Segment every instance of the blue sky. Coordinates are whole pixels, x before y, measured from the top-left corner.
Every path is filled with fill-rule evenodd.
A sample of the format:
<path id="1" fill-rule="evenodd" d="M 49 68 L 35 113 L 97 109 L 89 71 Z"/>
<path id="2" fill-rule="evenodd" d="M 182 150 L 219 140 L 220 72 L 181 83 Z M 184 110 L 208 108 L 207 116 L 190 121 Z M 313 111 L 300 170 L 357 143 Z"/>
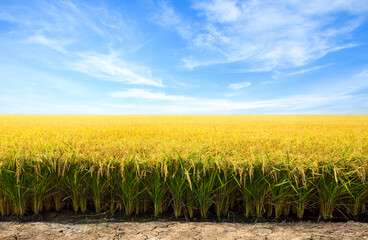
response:
<path id="1" fill-rule="evenodd" d="M 36 0 L 10 1 L 4 0 L 0 2 L 0 113 L 7 114 L 368 114 L 368 0 L 315 0 L 305 1 L 289 0 L 281 1 L 263 0 L 238 1 L 234 0 L 170 1 L 141 0 L 133 1 L 46 1 Z"/>

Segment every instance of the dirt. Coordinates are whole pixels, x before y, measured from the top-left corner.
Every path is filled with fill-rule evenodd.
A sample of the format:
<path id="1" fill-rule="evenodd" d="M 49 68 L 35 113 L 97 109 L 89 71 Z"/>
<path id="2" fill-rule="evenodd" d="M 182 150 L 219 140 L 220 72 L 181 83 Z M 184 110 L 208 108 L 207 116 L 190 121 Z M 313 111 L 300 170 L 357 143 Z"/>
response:
<path id="1" fill-rule="evenodd" d="M 311 222 L 296 222 L 292 223 L 288 222 L 278 223 L 227 223 L 193 222 L 157 221 L 145 222 L 101 222 L 79 223 L 43 222 L 16 222 L 0 222 L 0 239 L 9 240 L 33 239 L 37 240 L 80 239 L 173 239 L 206 239 L 210 240 L 221 239 L 286 239 L 291 240 L 314 239 L 368 239 L 368 223 L 356 222 L 351 221 L 334 223 L 324 222 L 317 223 Z"/>

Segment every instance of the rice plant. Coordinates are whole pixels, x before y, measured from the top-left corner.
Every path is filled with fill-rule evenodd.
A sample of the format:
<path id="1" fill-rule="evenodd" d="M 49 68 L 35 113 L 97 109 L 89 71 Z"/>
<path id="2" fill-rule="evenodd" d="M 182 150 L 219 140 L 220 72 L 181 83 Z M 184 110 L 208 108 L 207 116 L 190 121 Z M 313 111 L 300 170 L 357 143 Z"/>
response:
<path id="1" fill-rule="evenodd" d="M 165 214 L 171 214 L 176 218 L 185 217 L 190 218 L 199 217 L 205 219 L 211 217 L 222 218 L 233 212 L 243 212 L 245 218 L 266 219 L 275 219 L 293 214 L 302 219 L 307 212 L 328 220 L 338 215 L 348 218 L 367 214 L 368 190 L 367 172 L 368 166 L 368 116 L 362 116 L 0 116 L 0 214 L 5 216 L 16 215 L 38 214 L 43 211 L 67 208 L 83 212 L 91 209 L 97 213 L 108 211 L 126 216 L 147 213 L 155 217 Z"/>

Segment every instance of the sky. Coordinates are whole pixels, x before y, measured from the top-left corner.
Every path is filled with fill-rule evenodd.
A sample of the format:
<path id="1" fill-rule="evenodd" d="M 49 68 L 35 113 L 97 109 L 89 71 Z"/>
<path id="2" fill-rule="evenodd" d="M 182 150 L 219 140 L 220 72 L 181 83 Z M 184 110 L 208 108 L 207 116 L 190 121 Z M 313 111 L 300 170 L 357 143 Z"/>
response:
<path id="1" fill-rule="evenodd" d="M 277 0 L 199 0 L 195 1 L 185 0 L 78 1 L 64 0 L 47 1 L 37 0 L 1 0 L 0 5 L 0 114 L 364 114 L 368 114 L 368 0 Z"/>

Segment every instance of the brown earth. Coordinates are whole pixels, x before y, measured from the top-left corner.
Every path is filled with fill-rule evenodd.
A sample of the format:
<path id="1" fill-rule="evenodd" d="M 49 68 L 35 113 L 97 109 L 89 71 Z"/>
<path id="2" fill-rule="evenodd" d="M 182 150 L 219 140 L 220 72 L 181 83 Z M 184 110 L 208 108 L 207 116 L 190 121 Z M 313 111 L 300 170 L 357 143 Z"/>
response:
<path id="1" fill-rule="evenodd" d="M 153 222 L 116 222 L 74 223 L 40 222 L 0 222 L 0 239 L 8 240 L 33 239 L 37 240 L 80 239 L 177 239 L 207 239 L 211 240 L 220 239 L 286 239 L 290 240 L 305 239 L 368 239 L 368 223 L 356 222 L 342 222 L 336 223 L 322 222 L 318 223 L 308 222 L 280 223 L 220 223 L 198 222 L 151 221 Z"/>

